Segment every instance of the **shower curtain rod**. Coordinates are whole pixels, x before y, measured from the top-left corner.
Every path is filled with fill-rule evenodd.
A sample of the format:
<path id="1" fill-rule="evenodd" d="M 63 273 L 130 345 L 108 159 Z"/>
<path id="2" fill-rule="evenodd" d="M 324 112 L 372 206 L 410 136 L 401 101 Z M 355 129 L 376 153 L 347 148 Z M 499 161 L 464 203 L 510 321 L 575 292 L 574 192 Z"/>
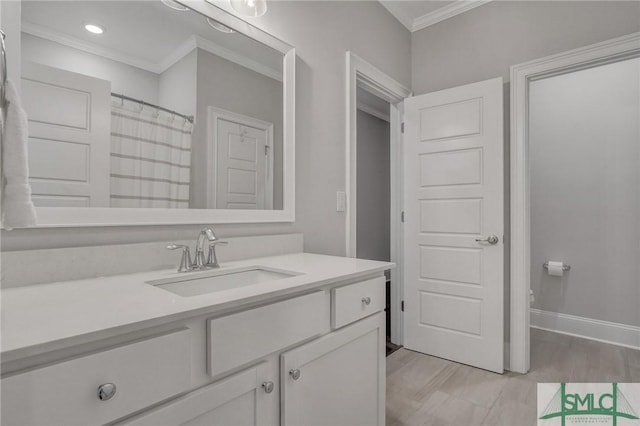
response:
<path id="1" fill-rule="evenodd" d="M 182 114 L 172 110 L 137 99 L 129 97 L 125 95 L 111 92 L 111 96 L 119 98 L 123 101 L 126 100 L 137 103 L 144 106 L 145 105 L 174 115 L 182 118 L 186 120 L 191 123 L 195 122 L 194 121 L 194 117 L 192 115 L 188 115 Z"/>

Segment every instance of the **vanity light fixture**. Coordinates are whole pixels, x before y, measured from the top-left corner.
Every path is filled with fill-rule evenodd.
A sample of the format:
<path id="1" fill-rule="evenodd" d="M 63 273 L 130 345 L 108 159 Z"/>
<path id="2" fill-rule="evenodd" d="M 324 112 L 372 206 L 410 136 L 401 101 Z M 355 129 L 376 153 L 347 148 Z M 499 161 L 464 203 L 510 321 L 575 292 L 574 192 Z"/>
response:
<path id="1" fill-rule="evenodd" d="M 89 33 L 100 35 L 98 34 L 103 34 L 104 30 L 105 29 L 101 26 L 95 23 L 87 23 L 83 26 Z"/>
<path id="2" fill-rule="evenodd" d="M 173 0 L 161 0 L 162 3 L 167 6 L 175 10 L 182 11 L 187 11 L 190 9 L 189 8 Z"/>
<path id="3" fill-rule="evenodd" d="M 207 18 L 207 21 L 210 26 L 219 31 L 228 34 L 236 32 L 234 30 L 210 18 Z"/>
<path id="4" fill-rule="evenodd" d="M 267 5 L 266 0 L 230 0 L 230 4 L 232 8 L 241 14 L 247 16 L 255 17 L 259 17 L 265 14 L 267 10 Z"/>

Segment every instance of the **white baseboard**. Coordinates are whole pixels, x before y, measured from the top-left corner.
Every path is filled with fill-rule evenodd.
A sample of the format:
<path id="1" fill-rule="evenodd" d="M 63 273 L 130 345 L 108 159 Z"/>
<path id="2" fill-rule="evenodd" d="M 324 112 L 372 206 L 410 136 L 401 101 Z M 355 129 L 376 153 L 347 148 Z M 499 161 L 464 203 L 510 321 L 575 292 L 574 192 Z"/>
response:
<path id="1" fill-rule="evenodd" d="M 511 368 L 510 361 L 510 342 L 505 341 L 504 344 L 503 350 L 504 354 L 503 356 L 504 370 L 509 370 L 509 372 Z"/>
<path id="2" fill-rule="evenodd" d="M 636 349 L 640 349 L 640 327 L 581 317 L 565 314 L 546 311 L 530 308 L 531 323 L 531 327 L 607 343 Z"/>

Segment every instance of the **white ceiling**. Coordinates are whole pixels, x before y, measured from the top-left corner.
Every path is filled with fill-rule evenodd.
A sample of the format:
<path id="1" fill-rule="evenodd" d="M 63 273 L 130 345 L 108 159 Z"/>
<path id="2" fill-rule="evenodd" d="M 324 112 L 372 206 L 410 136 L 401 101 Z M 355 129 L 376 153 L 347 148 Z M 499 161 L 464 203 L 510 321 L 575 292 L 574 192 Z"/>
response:
<path id="1" fill-rule="evenodd" d="M 486 3 L 491 0 L 464 0 L 450 1 L 428 0 L 379 0 L 382 5 L 408 29 L 412 32 L 422 29 L 472 9 Z"/>
<path id="2" fill-rule="evenodd" d="M 192 11 L 176 11 L 157 1 L 22 1 L 22 17 L 23 31 L 42 37 L 73 46 L 92 47 L 96 53 L 106 52 L 106 56 L 113 58 L 122 58 L 124 62 L 149 70 L 161 70 L 167 65 L 167 61 L 177 60 L 176 55 L 188 53 L 187 41 L 197 38 L 204 44 L 214 45 L 248 58 L 269 68 L 281 73 L 282 63 L 282 54 L 239 33 L 225 34 L 209 26 L 204 16 Z M 99 23 L 106 31 L 100 35 L 91 34 L 84 29 L 84 23 Z"/>

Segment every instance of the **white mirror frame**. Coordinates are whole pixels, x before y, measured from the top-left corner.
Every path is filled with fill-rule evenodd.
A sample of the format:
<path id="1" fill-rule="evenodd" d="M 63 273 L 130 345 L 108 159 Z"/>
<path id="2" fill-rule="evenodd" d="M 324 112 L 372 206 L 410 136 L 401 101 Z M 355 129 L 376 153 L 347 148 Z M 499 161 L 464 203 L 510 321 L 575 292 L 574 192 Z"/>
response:
<path id="1" fill-rule="evenodd" d="M 88 208 L 36 207 L 38 227 L 79 227 L 102 226 L 197 224 L 265 223 L 278 222 L 295 222 L 295 50 L 292 46 L 203 0 L 183 0 L 179 2 L 198 12 L 208 16 L 228 27 L 284 54 L 283 65 L 283 210 L 196 209 L 136 208 Z"/>

